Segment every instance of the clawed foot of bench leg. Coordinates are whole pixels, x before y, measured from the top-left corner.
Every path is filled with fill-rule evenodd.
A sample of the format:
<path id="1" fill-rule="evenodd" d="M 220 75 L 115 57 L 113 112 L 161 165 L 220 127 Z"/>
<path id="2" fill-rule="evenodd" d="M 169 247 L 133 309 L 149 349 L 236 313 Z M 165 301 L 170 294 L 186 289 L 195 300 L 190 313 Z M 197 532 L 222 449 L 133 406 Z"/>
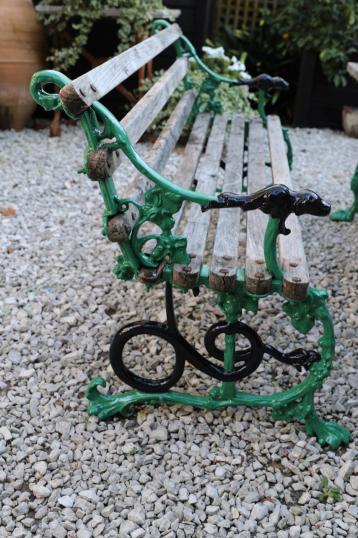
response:
<path id="1" fill-rule="evenodd" d="M 350 222 L 354 220 L 355 212 L 356 214 L 355 205 L 350 208 L 338 210 L 334 212 L 330 215 L 330 219 L 333 221 L 348 222 Z"/>
<path id="2" fill-rule="evenodd" d="M 314 409 L 308 414 L 305 420 L 306 433 L 310 436 L 316 436 L 319 444 L 324 445 L 328 445 L 332 448 L 335 449 L 342 444 L 348 444 L 351 439 L 351 434 L 344 427 L 337 423 L 320 419 Z"/>
<path id="3" fill-rule="evenodd" d="M 105 387 L 106 383 L 104 379 L 98 376 L 91 381 L 86 391 L 86 396 L 89 401 L 88 408 L 87 408 L 89 415 L 96 415 L 98 418 L 103 419 L 107 418 L 116 414 L 120 414 L 124 416 L 130 416 L 133 412 L 131 406 L 131 400 L 130 396 L 137 391 L 132 391 L 116 395 L 104 394 L 98 391 L 98 386 Z"/>

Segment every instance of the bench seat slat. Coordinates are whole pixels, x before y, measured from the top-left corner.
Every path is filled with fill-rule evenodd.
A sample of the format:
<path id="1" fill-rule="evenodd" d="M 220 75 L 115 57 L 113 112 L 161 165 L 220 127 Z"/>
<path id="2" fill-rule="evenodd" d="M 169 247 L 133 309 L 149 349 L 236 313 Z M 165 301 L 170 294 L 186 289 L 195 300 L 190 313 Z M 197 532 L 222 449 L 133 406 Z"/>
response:
<path id="1" fill-rule="evenodd" d="M 186 226 L 184 235 L 187 239 L 187 251 L 191 259 L 190 265 L 185 265 L 175 264 L 173 272 L 173 278 L 174 284 L 179 285 L 185 288 L 192 288 L 197 285 L 205 251 L 205 247 L 210 221 L 211 211 L 203 213 L 199 204 L 192 204 L 189 211 L 188 222 Z M 205 154 L 201 157 L 196 174 L 197 184 L 196 190 L 206 194 L 214 195 L 216 188 L 217 178 L 220 166 L 220 162 L 224 144 L 227 119 L 226 114 L 215 116 L 212 129 L 209 137 Z"/>
<path id="2" fill-rule="evenodd" d="M 272 277 L 267 270 L 264 257 L 263 240 L 268 219 L 267 215 L 258 210 L 247 212 L 247 227 L 246 250 L 245 274 L 246 286 L 251 293 L 256 293 L 263 294 L 269 292 L 271 288 Z M 252 193 L 263 188 L 272 183 L 270 170 L 265 164 L 264 148 L 267 147 L 267 133 L 259 118 L 255 118 L 249 125 L 248 166 L 248 192 Z"/>
<path id="3" fill-rule="evenodd" d="M 234 290 L 236 285 L 236 277 L 239 248 L 240 218 L 240 208 L 231 208 L 219 211 L 218 221 L 209 278 L 209 282 L 212 289 L 223 292 L 229 292 Z M 225 173 L 223 187 L 223 192 L 241 192 L 242 183 L 244 141 L 244 133 L 245 121 L 243 115 L 235 114 L 232 119 L 227 155 Z"/>
<path id="4" fill-rule="evenodd" d="M 180 186 L 187 189 L 191 188 L 198 164 L 207 137 L 210 120 L 210 113 L 200 113 L 196 118 L 194 123 L 180 163 L 177 170 L 174 180 L 175 183 Z M 175 234 L 182 215 L 184 204 L 174 217 L 175 219 L 174 233 Z"/>
<path id="5" fill-rule="evenodd" d="M 288 236 L 280 235 L 278 241 L 280 262 L 283 272 L 283 291 L 288 298 L 295 300 L 302 300 L 306 296 L 309 284 L 309 273 L 303 244 L 300 224 L 296 215 L 291 214 L 286 221 L 286 226 L 292 231 Z M 281 122 L 278 116 L 269 116 L 267 125 L 271 158 L 272 174 L 274 184 L 282 183 L 292 190 L 292 184 L 290 172 L 286 154 L 286 150 L 282 132 Z"/>
<path id="6" fill-rule="evenodd" d="M 180 28 L 176 23 L 172 25 L 125 51 L 74 80 L 72 85 L 80 98 L 89 106 L 100 99 L 125 80 L 127 79 L 141 67 L 150 61 L 178 39 L 183 34 Z"/>

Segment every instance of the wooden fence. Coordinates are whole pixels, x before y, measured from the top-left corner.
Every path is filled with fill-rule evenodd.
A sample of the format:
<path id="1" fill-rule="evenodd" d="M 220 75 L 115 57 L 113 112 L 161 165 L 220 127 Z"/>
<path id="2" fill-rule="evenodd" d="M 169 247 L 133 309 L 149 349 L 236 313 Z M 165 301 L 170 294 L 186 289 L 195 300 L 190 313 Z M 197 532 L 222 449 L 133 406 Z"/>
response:
<path id="1" fill-rule="evenodd" d="M 225 26 L 229 26 L 233 29 L 244 29 L 251 32 L 254 31 L 260 20 L 260 13 L 263 8 L 268 10 L 272 13 L 276 12 L 279 0 L 218 0 L 217 5 L 217 10 L 215 19 L 214 30 L 215 35 L 219 35 Z"/>

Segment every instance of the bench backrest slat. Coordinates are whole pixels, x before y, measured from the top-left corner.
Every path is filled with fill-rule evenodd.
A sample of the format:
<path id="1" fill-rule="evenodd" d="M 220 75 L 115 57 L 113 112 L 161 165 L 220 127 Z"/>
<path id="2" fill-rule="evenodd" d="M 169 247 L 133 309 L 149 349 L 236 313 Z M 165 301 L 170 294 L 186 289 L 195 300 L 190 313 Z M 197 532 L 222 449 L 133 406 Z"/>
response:
<path id="1" fill-rule="evenodd" d="M 177 142 L 188 119 L 194 103 L 196 95 L 195 90 L 189 90 L 183 96 L 178 103 L 153 146 L 146 160 L 149 165 L 160 173 L 163 170 Z M 140 173 L 135 169 L 127 185 L 123 186 L 119 185 L 119 195 L 125 198 L 129 198 L 141 204 L 144 202 L 144 193 L 154 185 L 148 178 Z M 132 206 L 131 210 L 116 216 L 116 240 L 121 242 L 128 239 L 137 217 L 137 212 Z"/>
<path id="2" fill-rule="evenodd" d="M 294 300 L 301 300 L 306 296 L 309 283 L 309 272 L 304 250 L 300 225 L 296 215 L 291 214 L 286 221 L 287 228 L 292 232 L 287 236 L 280 234 L 278 240 L 280 259 L 280 264 L 283 270 L 284 275 L 283 284 L 283 289 L 286 296 Z M 271 159 L 272 176 L 274 184 L 281 183 L 285 184 L 288 188 L 292 189 L 292 182 L 286 153 L 286 149 L 282 133 L 281 123 L 279 117 L 275 116 L 268 116 L 267 126 Z"/>
<path id="3" fill-rule="evenodd" d="M 135 144 L 140 138 L 166 104 L 173 93 L 184 77 L 187 71 L 187 65 L 188 63 L 186 58 L 180 58 L 174 62 L 171 66 L 165 73 L 140 100 L 127 114 L 121 121 L 121 124 L 126 131 L 132 144 Z"/>
<path id="4" fill-rule="evenodd" d="M 164 127 L 154 144 L 146 160 L 147 164 L 159 172 L 163 170 L 182 132 L 193 106 L 196 94 L 194 90 L 189 90 L 184 95 L 179 102 Z M 125 197 L 129 197 L 139 203 L 143 203 L 144 199 L 144 193 L 154 185 L 147 177 L 137 172 L 130 183 L 129 187 L 125 193 Z"/>
<path id="5" fill-rule="evenodd" d="M 125 129 L 132 144 L 135 145 L 165 105 L 186 74 L 188 62 L 186 58 L 179 58 L 172 65 L 152 87 L 128 113 L 121 121 L 121 125 Z M 108 165 L 107 176 L 112 175 L 115 170 L 119 166 L 121 157 L 120 152 L 112 152 L 108 155 L 107 164 Z"/>
<path id="6" fill-rule="evenodd" d="M 158 55 L 165 49 L 177 40 L 183 34 L 180 28 L 176 23 L 161 31 L 93 69 L 74 80 L 72 84 L 77 94 L 84 102 L 87 106 L 91 106 L 94 102 L 100 99 L 121 83 L 128 78 L 141 67 Z"/>

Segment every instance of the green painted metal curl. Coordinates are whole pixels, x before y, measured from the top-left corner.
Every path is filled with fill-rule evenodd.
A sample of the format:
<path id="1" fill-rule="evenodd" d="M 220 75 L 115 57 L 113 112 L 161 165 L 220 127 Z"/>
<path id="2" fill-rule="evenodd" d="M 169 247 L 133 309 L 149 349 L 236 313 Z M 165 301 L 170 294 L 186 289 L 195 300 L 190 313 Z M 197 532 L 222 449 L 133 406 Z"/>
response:
<path id="1" fill-rule="evenodd" d="M 282 281 L 283 277 L 282 271 L 278 263 L 277 256 L 277 239 L 279 231 L 279 226 L 280 222 L 279 219 L 275 219 L 270 216 L 266 229 L 264 239 L 264 252 L 265 260 L 268 271 L 272 276 L 278 280 Z"/>
<path id="2" fill-rule="evenodd" d="M 354 220 L 355 213 L 358 213 L 358 164 L 357 166 L 351 180 L 351 189 L 354 198 L 352 206 L 350 208 L 337 210 L 330 215 L 330 219 L 334 221 L 346 222 L 350 222 Z"/>

